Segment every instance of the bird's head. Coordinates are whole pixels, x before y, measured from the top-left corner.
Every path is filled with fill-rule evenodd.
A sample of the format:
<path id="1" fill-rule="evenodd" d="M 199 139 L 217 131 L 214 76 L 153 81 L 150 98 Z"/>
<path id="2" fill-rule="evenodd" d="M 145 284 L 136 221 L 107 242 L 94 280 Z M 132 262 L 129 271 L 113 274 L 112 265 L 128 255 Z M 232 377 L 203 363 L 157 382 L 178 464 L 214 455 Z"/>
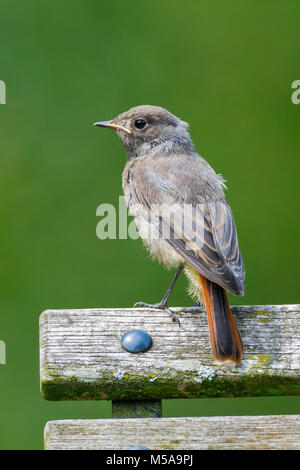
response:
<path id="1" fill-rule="evenodd" d="M 157 106 L 141 105 L 132 108 L 109 121 L 97 122 L 93 125 L 100 127 L 106 127 L 115 130 L 121 139 L 127 151 L 128 158 L 132 158 L 142 156 L 154 148 L 161 145 L 172 148 L 183 146 L 193 149 L 193 145 L 188 132 L 188 124 L 181 120 L 165 109 Z"/>

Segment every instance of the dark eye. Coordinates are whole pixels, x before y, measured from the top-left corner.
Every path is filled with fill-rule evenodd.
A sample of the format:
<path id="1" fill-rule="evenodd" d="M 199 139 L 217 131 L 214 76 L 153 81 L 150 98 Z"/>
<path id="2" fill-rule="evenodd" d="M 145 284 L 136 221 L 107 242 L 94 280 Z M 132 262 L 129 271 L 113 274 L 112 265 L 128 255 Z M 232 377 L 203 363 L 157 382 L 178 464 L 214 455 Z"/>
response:
<path id="1" fill-rule="evenodd" d="M 140 130 L 144 129 L 147 125 L 147 122 L 143 119 L 137 119 L 134 124 L 136 128 Z"/>

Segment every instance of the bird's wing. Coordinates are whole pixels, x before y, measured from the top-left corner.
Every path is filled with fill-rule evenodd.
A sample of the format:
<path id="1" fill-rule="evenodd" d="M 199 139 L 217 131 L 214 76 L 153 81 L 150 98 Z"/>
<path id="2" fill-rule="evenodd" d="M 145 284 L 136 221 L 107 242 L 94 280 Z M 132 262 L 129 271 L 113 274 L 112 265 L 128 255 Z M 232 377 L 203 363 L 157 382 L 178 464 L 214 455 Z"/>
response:
<path id="1" fill-rule="evenodd" d="M 175 250 L 179 252 L 184 259 L 199 272 L 212 281 L 218 284 L 237 295 L 242 295 L 244 292 L 244 281 L 245 277 L 243 260 L 239 249 L 236 229 L 232 213 L 230 208 L 225 202 L 218 201 L 214 202 L 192 205 L 191 209 L 184 210 L 184 222 L 182 234 L 178 239 L 177 235 L 180 225 L 173 222 L 174 217 L 170 225 L 170 218 L 163 216 L 164 223 L 169 225 L 171 230 L 171 236 L 167 240 Z"/>
<path id="2" fill-rule="evenodd" d="M 143 192 L 140 185 L 131 183 L 130 196 L 133 202 L 139 205 L 139 211 L 148 223 L 154 224 L 159 230 L 160 235 L 193 267 L 200 273 L 217 284 L 237 295 L 243 295 L 245 274 L 243 260 L 239 249 L 236 228 L 231 210 L 226 201 L 215 201 L 198 203 L 193 199 L 184 199 L 187 203 L 172 190 L 174 183 L 171 177 L 169 182 L 165 177 L 163 187 L 158 178 L 144 178 Z"/>

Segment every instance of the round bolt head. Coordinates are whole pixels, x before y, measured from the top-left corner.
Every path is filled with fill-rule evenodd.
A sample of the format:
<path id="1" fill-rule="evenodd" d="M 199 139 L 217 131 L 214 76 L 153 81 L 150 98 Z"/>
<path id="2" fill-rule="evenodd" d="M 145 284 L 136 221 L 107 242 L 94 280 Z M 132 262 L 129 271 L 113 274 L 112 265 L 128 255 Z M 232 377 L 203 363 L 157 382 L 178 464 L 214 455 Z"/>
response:
<path id="1" fill-rule="evenodd" d="M 132 446 L 129 448 L 127 449 L 130 450 L 151 450 L 147 447 L 142 445 L 136 445 Z"/>
<path id="2" fill-rule="evenodd" d="M 132 353 L 146 352 L 151 346 L 152 344 L 152 339 L 150 335 L 146 331 L 138 329 L 128 330 L 122 337 L 121 340 L 121 344 L 123 348 Z"/>

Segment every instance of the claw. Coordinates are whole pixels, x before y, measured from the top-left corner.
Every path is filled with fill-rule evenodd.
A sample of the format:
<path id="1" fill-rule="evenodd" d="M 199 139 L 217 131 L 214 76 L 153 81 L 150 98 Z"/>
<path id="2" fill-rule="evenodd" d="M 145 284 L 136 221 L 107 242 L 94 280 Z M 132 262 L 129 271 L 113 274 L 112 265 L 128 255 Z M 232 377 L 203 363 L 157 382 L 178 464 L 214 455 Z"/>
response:
<path id="1" fill-rule="evenodd" d="M 168 307 L 164 309 L 167 313 L 169 317 L 170 317 L 172 322 L 177 323 L 180 327 L 181 325 L 180 320 L 178 318 L 170 309 L 169 307 Z"/>

